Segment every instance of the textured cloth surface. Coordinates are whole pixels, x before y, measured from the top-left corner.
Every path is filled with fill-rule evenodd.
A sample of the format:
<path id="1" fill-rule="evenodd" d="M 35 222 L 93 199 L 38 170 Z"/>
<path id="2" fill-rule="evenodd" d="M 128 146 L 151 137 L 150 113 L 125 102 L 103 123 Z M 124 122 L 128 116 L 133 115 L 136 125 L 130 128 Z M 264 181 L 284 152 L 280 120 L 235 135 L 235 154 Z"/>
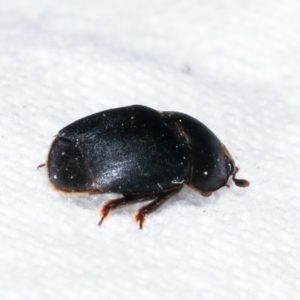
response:
<path id="1" fill-rule="evenodd" d="M 300 1 L 175 1 L 171 0 L 133 1 L 110 0 L 106 1 L 5 1 L 0 1 L 0 213 L 0 299 L 240 299 L 298 299 L 300 292 L 300 243 L 299 236 L 300 204 L 299 198 L 300 160 L 299 114 L 300 110 Z M 179 111 L 192 115 L 211 128 L 229 150 L 240 169 L 238 177 L 247 179 L 252 183 L 248 189 L 237 188 L 229 179 L 230 189 L 224 187 L 207 199 L 186 187 L 161 209 L 148 217 L 143 230 L 139 230 L 133 217 L 140 204 L 116 211 L 98 228 L 99 206 L 113 195 L 75 196 L 56 193 L 49 186 L 45 169 L 36 170 L 36 166 L 44 162 L 53 137 L 60 129 L 79 118 L 105 109 L 132 104 L 143 104 L 159 110 Z"/>

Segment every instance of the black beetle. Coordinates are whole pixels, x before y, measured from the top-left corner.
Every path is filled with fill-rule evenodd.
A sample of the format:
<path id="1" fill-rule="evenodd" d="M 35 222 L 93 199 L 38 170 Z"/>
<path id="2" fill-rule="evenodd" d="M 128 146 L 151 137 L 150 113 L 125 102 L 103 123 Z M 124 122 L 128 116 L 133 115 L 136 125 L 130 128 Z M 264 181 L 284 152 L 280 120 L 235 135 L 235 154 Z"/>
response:
<path id="1" fill-rule="evenodd" d="M 57 190 L 69 193 L 87 193 L 91 194 L 106 193 L 117 193 L 122 194 L 121 198 L 109 201 L 102 206 L 100 225 L 111 210 L 130 204 L 152 200 L 153 201 L 139 209 L 135 217 L 141 230 L 145 220 L 145 216 L 153 212 L 170 198 L 181 190 L 184 184 L 188 185 L 206 197 L 227 184 L 230 175 L 237 186 L 244 187 L 249 186 L 249 181 L 234 178 L 238 170 L 233 159 L 226 148 L 210 129 L 194 118 L 185 114 L 177 112 L 162 112 L 140 105 L 134 105 L 125 107 L 108 110 L 94 114 L 78 120 L 59 131 L 51 146 L 46 163 L 49 178 L 52 185 Z"/>

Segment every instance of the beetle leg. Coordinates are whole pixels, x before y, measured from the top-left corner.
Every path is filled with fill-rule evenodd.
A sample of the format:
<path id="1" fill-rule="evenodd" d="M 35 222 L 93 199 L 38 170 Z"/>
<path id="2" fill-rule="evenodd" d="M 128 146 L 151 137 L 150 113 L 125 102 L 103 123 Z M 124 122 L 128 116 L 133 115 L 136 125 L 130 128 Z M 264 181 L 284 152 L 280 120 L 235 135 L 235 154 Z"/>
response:
<path id="1" fill-rule="evenodd" d="M 111 210 L 133 204 L 145 201 L 151 200 L 157 196 L 153 195 L 149 195 L 145 196 L 138 194 L 139 195 L 129 196 L 125 196 L 121 198 L 107 201 L 102 207 L 100 211 L 101 218 L 98 224 L 100 226 Z"/>
<path id="2" fill-rule="evenodd" d="M 40 169 L 40 168 L 45 166 L 45 163 L 41 164 L 37 166 L 37 170 Z"/>
<path id="3" fill-rule="evenodd" d="M 157 195 L 156 199 L 147 205 L 144 206 L 138 210 L 136 215 L 135 218 L 136 220 L 139 224 L 139 229 L 141 229 L 143 228 L 143 224 L 145 221 L 145 216 L 148 215 L 153 212 L 157 209 L 163 204 L 171 197 L 176 194 L 181 190 L 182 186 L 179 186 L 179 187 L 170 191 Z"/>
<path id="4" fill-rule="evenodd" d="M 232 175 L 232 180 L 234 181 L 235 185 L 239 186 L 240 187 L 248 187 L 250 185 L 249 181 L 248 181 L 244 179 L 236 179 L 235 177 L 239 170 L 238 166 L 237 168 L 236 166 Z"/>

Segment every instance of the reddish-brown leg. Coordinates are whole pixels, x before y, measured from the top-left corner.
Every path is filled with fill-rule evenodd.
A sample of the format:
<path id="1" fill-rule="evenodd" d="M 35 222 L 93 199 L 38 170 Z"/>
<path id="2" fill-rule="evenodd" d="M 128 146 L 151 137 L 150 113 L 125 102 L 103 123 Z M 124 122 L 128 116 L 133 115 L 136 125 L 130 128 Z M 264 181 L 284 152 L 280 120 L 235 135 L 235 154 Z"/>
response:
<path id="1" fill-rule="evenodd" d="M 128 205 L 151 200 L 157 197 L 155 196 L 157 195 L 149 195 L 145 196 L 139 195 L 136 195 L 132 196 L 125 196 L 121 198 L 107 201 L 101 208 L 100 212 L 101 218 L 98 224 L 100 226 L 111 210 L 112 210 L 123 207 Z"/>
<path id="2" fill-rule="evenodd" d="M 147 205 L 146 205 L 139 209 L 135 217 L 136 220 L 139 224 L 139 229 L 141 229 L 143 228 L 143 224 L 145 221 L 145 216 L 148 215 L 153 212 L 157 209 L 163 204 L 171 197 L 179 192 L 182 188 L 182 186 L 179 186 L 179 187 L 173 190 L 157 195 L 157 198 L 153 201 Z"/>
<path id="3" fill-rule="evenodd" d="M 41 164 L 37 166 L 37 170 L 40 169 L 40 168 L 45 166 L 45 164 Z"/>
<path id="4" fill-rule="evenodd" d="M 250 184 L 250 182 L 244 179 L 236 179 L 236 177 L 235 177 L 239 170 L 238 166 L 237 168 L 236 166 L 232 175 L 232 180 L 234 181 L 235 185 L 236 185 L 240 187 L 248 187 Z"/>

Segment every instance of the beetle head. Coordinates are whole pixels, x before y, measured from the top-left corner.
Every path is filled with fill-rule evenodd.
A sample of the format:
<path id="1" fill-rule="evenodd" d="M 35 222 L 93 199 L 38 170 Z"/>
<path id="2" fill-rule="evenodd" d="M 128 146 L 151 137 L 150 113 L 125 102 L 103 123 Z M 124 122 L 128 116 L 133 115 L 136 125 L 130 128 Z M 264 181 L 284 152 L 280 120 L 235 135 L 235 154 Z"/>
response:
<path id="1" fill-rule="evenodd" d="M 210 192 L 217 190 L 225 185 L 226 185 L 229 176 L 233 175 L 235 168 L 235 164 L 233 159 L 226 148 L 222 143 L 216 143 L 212 149 L 206 150 L 201 149 L 196 147 L 193 150 L 193 168 L 191 174 L 190 181 L 190 185 L 203 193 Z"/>

